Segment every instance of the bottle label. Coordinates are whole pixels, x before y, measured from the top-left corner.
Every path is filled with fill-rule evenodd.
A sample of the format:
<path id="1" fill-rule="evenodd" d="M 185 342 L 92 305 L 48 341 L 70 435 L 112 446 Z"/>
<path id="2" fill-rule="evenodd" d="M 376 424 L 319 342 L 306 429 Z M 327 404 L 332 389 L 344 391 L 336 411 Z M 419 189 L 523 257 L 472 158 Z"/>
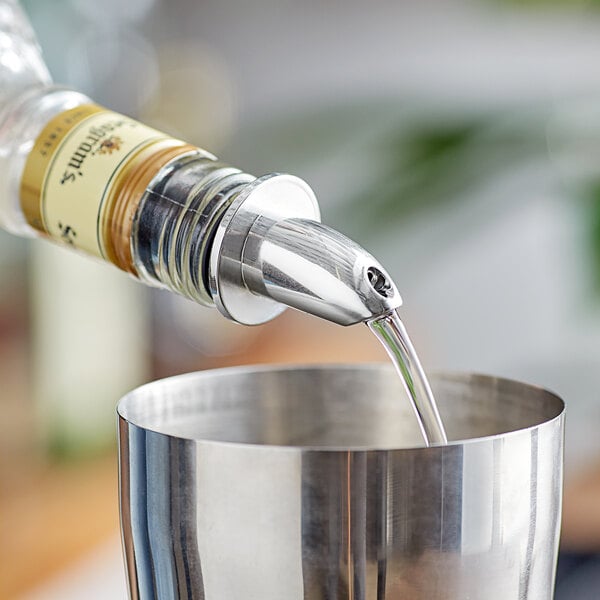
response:
<path id="1" fill-rule="evenodd" d="M 179 147 L 185 144 L 130 118 L 90 103 L 70 109 L 53 118 L 38 137 L 27 159 L 21 184 L 21 201 L 25 217 L 31 226 L 57 240 L 91 254 L 108 259 L 106 244 L 106 223 L 110 216 L 116 192 L 137 156 L 147 155 L 149 147 L 170 140 Z"/>

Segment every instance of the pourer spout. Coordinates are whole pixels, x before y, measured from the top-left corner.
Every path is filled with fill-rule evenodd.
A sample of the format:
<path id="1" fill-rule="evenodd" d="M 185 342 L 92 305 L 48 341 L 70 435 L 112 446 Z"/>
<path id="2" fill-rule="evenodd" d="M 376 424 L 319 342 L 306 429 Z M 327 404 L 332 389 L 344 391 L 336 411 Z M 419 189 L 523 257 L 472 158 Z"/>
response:
<path id="1" fill-rule="evenodd" d="M 224 216 L 211 253 L 211 291 L 218 307 L 223 314 L 241 323 L 254 324 L 268 320 L 289 306 L 342 325 L 349 325 L 370 320 L 387 313 L 401 305 L 402 300 L 392 280 L 379 263 L 360 246 L 338 232 L 320 223 L 318 209 L 310 188 L 301 180 L 285 175 L 278 175 L 264 180 Z M 285 204 L 280 193 L 287 192 L 288 201 L 292 190 L 298 202 Z"/>
<path id="2" fill-rule="evenodd" d="M 342 325 L 349 325 L 368 320 L 389 312 L 401 304 L 401 298 L 390 278 L 374 258 L 351 240 L 334 230 L 315 221 L 299 219 L 289 219 L 272 224 L 263 234 L 251 236 L 247 242 L 242 271 L 246 285 L 251 291 L 284 304 Z"/>

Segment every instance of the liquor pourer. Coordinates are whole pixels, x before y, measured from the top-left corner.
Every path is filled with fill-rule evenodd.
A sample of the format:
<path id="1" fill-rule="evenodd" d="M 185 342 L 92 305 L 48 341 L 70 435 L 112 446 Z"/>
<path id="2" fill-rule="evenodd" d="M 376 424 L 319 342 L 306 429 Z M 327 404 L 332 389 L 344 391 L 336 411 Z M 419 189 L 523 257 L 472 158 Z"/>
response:
<path id="1" fill-rule="evenodd" d="M 222 314 L 242 324 L 257 324 L 270 320 L 289 306 L 342 325 L 348 325 L 368 321 L 389 313 L 402 304 L 402 299 L 393 281 L 376 259 L 360 246 L 342 234 L 320 223 L 320 212 L 314 193 L 304 181 L 291 175 L 271 174 L 257 179 L 245 187 L 230 205 L 217 227 L 210 255 L 209 276 L 210 292 L 216 305 Z"/>

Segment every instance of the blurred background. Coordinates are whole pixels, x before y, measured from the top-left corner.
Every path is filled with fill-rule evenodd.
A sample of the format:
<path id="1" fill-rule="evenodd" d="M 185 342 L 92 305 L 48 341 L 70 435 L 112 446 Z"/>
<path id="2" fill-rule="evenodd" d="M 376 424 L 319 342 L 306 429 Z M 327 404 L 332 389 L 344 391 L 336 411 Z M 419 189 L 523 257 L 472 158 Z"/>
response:
<path id="1" fill-rule="evenodd" d="M 283 170 L 305 178 L 318 195 L 325 222 L 356 239 L 382 261 L 398 284 L 406 305 L 401 312 L 426 369 L 475 370 L 525 380 L 556 390 L 568 404 L 565 513 L 560 598 L 599 598 L 600 588 L 569 568 L 592 565 L 600 544 L 600 278 L 600 6 L 596 0 L 440 0 L 392 2 L 173 0 L 29 0 L 24 1 L 55 81 L 80 89 L 101 103 L 212 151 L 224 160 L 254 174 Z M 192 370 L 244 363 L 378 361 L 386 359 L 365 327 L 340 328 L 291 311 L 262 328 L 243 328 L 171 294 L 148 290 L 115 270 L 42 243 L 21 240 L 0 231 L 0 385 L 3 417 L 0 421 L 0 598 L 125 598 L 118 532 L 114 407 L 121 394 L 145 381 Z"/>

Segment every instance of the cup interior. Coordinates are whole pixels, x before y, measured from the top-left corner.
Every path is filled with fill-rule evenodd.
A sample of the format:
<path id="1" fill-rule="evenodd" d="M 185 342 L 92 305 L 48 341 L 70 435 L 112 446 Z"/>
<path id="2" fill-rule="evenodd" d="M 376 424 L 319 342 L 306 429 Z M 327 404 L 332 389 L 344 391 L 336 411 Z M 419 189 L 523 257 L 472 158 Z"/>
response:
<path id="1" fill-rule="evenodd" d="M 126 395 L 118 404 L 119 417 L 138 427 L 174 437 L 199 441 L 325 449 L 396 449 L 424 446 L 413 410 L 395 371 L 389 365 L 348 365 L 344 366 L 292 367 L 242 367 L 192 373 L 147 384 Z M 473 374 L 441 374 L 431 377 L 431 383 L 450 442 L 457 443 L 535 427 L 560 416 L 564 409 L 563 401 L 548 390 L 505 379 Z"/>

